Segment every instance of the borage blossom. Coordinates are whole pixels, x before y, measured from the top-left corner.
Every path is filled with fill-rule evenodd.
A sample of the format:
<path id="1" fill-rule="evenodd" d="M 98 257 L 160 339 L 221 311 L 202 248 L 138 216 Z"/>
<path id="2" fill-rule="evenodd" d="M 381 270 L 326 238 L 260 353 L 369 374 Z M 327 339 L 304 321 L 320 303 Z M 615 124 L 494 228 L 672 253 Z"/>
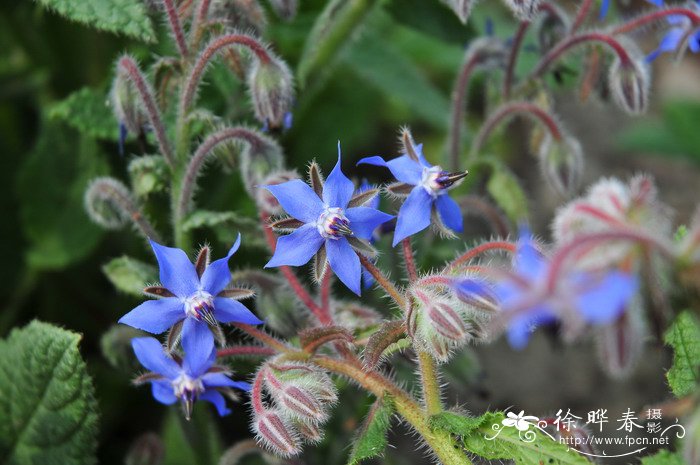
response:
<path id="1" fill-rule="evenodd" d="M 263 323 L 238 301 L 227 297 L 229 293 L 226 289 L 231 280 L 231 275 L 228 264 L 231 257 L 239 248 L 241 240 L 240 235 L 224 258 L 217 260 L 206 266 L 207 256 L 197 268 L 181 249 L 166 247 L 151 241 L 150 242 L 159 264 L 161 287 L 147 289 L 149 293 L 159 295 L 164 298 L 146 301 L 121 318 L 118 322 L 155 334 L 163 333 L 177 323 L 183 321 L 182 332 L 183 346 L 190 339 L 208 345 L 213 343 L 213 335 L 208 325 L 215 326 L 219 323 L 233 323 L 259 324 Z"/>
<path id="2" fill-rule="evenodd" d="M 651 62 L 664 52 L 676 52 L 685 46 L 681 43 L 685 40 L 688 47 L 692 53 L 700 53 L 700 29 L 691 30 L 694 26 L 692 22 L 688 17 L 681 15 L 670 15 L 666 17 L 668 23 L 672 26 L 666 33 L 661 40 L 657 49 L 650 53 L 646 58 L 647 62 Z M 700 0 L 696 0 L 691 6 L 700 15 Z M 656 4 L 661 7 L 664 3 L 661 1 Z"/>
<path id="3" fill-rule="evenodd" d="M 135 354 L 140 363 L 151 372 L 141 376 L 135 381 L 139 383 L 151 382 L 152 394 L 158 402 L 168 405 L 173 404 L 179 400 L 182 404 L 185 416 L 189 421 L 194 402 L 198 400 L 208 401 L 215 406 L 220 416 L 228 415 L 231 411 L 226 406 L 224 397 L 221 393 L 234 388 L 246 391 L 250 390 L 250 383 L 230 380 L 221 367 L 215 367 L 216 351 L 214 345 L 190 340 L 186 344 L 183 340 L 185 351 L 184 360 L 178 362 L 164 353 L 163 348 L 159 341 L 151 337 L 132 339 L 132 346 Z"/>
<path id="4" fill-rule="evenodd" d="M 357 250 L 361 253 L 372 248 L 366 241 L 371 238 L 374 231 L 379 225 L 392 219 L 392 216 L 363 205 L 373 199 L 361 193 L 354 197 L 355 189 L 354 184 L 341 171 L 340 143 L 338 149 L 338 162 L 324 184 L 319 176 L 311 182 L 320 183 L 312 188 L 302 181 L 297 179 L 276 185 L 265 186 L 277 199 L 282 207 L 295 221 L 285 223 L 294 231 L 288 235 L 279 237 L 273 257 L 265 266 L 266 268 L 282 266 L 301 266 L 310 261 L 315 255 L 317 266 L 325 267 L 326 262 L 342 282 L 357 295 L 361 294 L 360 284 L 361 268 Z"/>
<path id="5" fill-rule="evenodd" d="M 463 218 L 459 206 L 446 192 L 466 176 L 467 172 L 452 173 L 445 171 L 439 166 L 430 164 L 422 154 L 422 144 L 419 144 L 407 153 L 397 158 L 387 161 L 379 156 L 374 156 L 361 159 L 357 164 L 367 164 L 385 167 L 389 169 L 394 177 L 400 182 L 413 187 L 399 210 L 393 242 L 393 247 L 404 239 L 423 230 L 429 226 L 434 215 L 443 224 L 452 231 L 459 232 L 463 231 Z"/>
<path id="6" fill-rule="evenodd" d="M 596 325 L 610 324 L 618 318 L 637 290 L 637 281 L 632 275 L 616 270 L 593 273 L 577 271 L 569 271 L 562 275 L 554 277 L 556 281 L 554 287 L 550 286 L 550 263 L 538 252 L 527 229 L 521 232 L 512 270 L 496 281 L 493 290 L 501 308 L 501 317 L 507 325 L 507 336 L 511 345 L 516 348 L 523 348 L 527 343 L 532 329 L 538 325 L 559 320 L 573 330 L 585 323 Z"/>

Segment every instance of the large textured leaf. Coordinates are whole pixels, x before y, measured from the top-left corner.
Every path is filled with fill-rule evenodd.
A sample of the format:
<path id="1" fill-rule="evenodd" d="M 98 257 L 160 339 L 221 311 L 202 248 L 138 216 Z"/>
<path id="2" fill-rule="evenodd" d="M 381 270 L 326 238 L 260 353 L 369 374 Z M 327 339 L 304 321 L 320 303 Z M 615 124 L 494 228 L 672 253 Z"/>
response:
<path id="1" fill-rule="evenodd" d="M 660 450 L 658 453 L 645 457 L 641 461 L 642 465 L 684 465 L 685 463 L 684 459 L 680 454 L 676 452 L 672 452 L 668 450 Z"/>
<path id="2" fill-rule="evenodd" d="M 694 391 L 700 379 L 698 371 L 700 364 L 700 325 L 693 315 L 688 312 L 683 312 L 676 319 L 665 335 L 665 342 L 673 347 L 674 353 L 673 365 L 667 373 L 667 379 L 674 395 L 681 397 L 689 394 Z"/>
<path id="3" fill-rule="evenodd" d="M 480 417 L 464 417 L 451 413 L 442 414 L 431 419 L 431 424 L 433 428 L 443 429 L 461 437 L 466 450 L 489 460 L 514 460 L 517 464 L 526 465 L 556 464 L 561 465 L 590 465 L 589 461 L 582 455 L 546 435 L 534 427 L 527 432 L 531 437 L 523 436 L 515 427 L 504 427 L 501 422 L 506 416 L 501 412 L 488 412 Z"/>
<path id="4" fill-rule="evenodd" d="M 21 200 L 20 215 L 24 232 L 30 244 L 27 253 L 27 264 L 36 269 L 58 269 L 81 259 L 90 253 L 103 233 L 101 229 L 90 222 L 84 210 L 83 199 L 88 182 L 93 178 L 107 172 L 106 160 L 93 139 L 79 136 L 75 131 L 61 124 L 49 122 L 45 124 L 35 148 L 25 161 L 18 175 L 18 196 Z"/>
<path id="5" fill-rule="evenodd" d="M 7 465 L 33 464 L 52 465 L 85 465 L 95 463 L 96 438 L 98 417 L 96 412 L 97 404 L 94 397 L 92 381 L 78 350 L 79 335 L 42 322 L 35 321 L 24 328 L 14 330 L 6 340 L 0 340 L 0 442 L 0 462 Z"/>
<path id="6" fill-rule="evenodd" d="M 382 456 L 387 444 L 387 440 L 386 435 L 390 425 L 392 415 L 394 411 L 393 403 L 389 397 L 382 399 L 377 399 L 370 409 L 356 438 L 355 438 L 348 465 L 355 465 L 366 459 Z"/>
<path id="7" fill-rule="evenodd" d="M 71 20 L 79 22 L 95 28 L 140 39 L 149 42 L 155 42 L 155 33 L 151 22 L 148 16 L 145 4 L 142 0 L 36 0 L 44 7 L 54 11 Z"/>
<path id="8" fill-rule="evenodd" d="M 64 121 L 73 128 L 85 134 L 95 138 L 111 140 L 117 140 L 119 135 L 118 123 L 109 106 L 105 93 L 86 87 L 69 95 L 66 99 L 53 105 L 48 112 L 50 118 Z"/>

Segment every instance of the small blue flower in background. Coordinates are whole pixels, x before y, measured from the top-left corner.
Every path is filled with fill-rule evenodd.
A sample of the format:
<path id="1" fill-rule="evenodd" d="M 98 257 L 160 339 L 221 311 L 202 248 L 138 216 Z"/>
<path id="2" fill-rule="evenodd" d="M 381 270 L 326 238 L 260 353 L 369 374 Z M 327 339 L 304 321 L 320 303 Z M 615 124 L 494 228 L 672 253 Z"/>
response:
<path id="1" fill-rule="evenodd" d="M 232 299 L 219 296 L 232 279 L 228 264 L 229 260 L 239 247 L 241 239 L 239 235 L 237 240 L 224 258 L 215 261 L 208 265 L 200 277 L 184 251 L 150 242 L 159 264 L 161 285 L 171 294 L 161 299 L 146 301 L 121 318 L 118 322 L 155 334 L 163 333 L 177 323 L 183 320 L 182 335 L 182 345 L 194 344 L 213 345 L 214 337 L 209 327 L 217 324 L 234 322 L 250 324 L 258 324 L 263 323 L 241 303 Z"/>
<path id="2" fill-rule="evenodd" d="M 394 159 L 387 161 L 378 156 L 363 158 L 357 164 L 368 164 L 388 168 L 397 180 L 406 184 L 415 186 L 411 191 L 399 211 L 393 242 L 394 247 L 404 239 L 423 230 L 431 224 L 432 212 L 436 210 L 442 223 L 452 231 L 459 232 L 463 231 L 463 219 L 461 211 L 457 203 L 447 195 L 447 191 L 468 174 L 466 172 L 456 173 L 445 172 L 440 166 L 434 166 L 427 162 L 422 153 L 422 144 L 416 146 L 417 160 L 406 154 Z"/>
<path id="3" fill-rule="evenodd" d="M 306 264 L 324 246 L 329 266 L 342 282 L 356 294 L 360 295 L 361 264 L 357 254 L 348 240 L 369 240 L 379 225 L 392 219 L 392 216 L 366 206 L 347 207 L 356 191 L 354 185 L 341 171 L 340 143 L 338 146 L 338 162 L 324 184 L 321 197 L 307 184 L 298 179 L 275 185 L 264 187 L 275 196 L 282 207 L 290 216 L 304 224 L 288 235 L 279 237 L 274 255 L 264 267 L 299 266 Z"/>
<path id="4" fill-rule="evenodd" d="M 647 62 L 651 62 L 664 52 L 674 52 L 682 46 L 681 41 L 687 38 L 687 44 L 692 53 L 700 53 L 700 28 L 692 33 L 688 34 L 692 24 L 690 20 L 686 17 L 681 15 L 671 15 L 667 17 L 667 22 L 672 26 L 663 37 L 657 49 L 650 53 L 646 58 Z M 700 14 L 700 0 L 696 0 L 692 7 Z M 659 6 L 664 5 L 662 1 L 657 3 Z"/>
<path id="5" fill-rule="evenodd" d="M 527 229 L 522 229 L 514 262 L 513 270 L 495 283 L 494 291 L 501 308 L 502 316 L 507 322 L 507 336 L 510 343 L 514 348 L 523 348 L 527 343 L 533 327 L 558 320 L 577 319 L 591 324 L 600 325 L 610 324 L 618 318 L 637 290 L 637 282 L 634 276 L 616 270 L 593 274 L 579 271 L 571 271 L 565 276 L 558 277 L 557 285 L 553 292 L 548 290 L 547 282 L 550 264 L 535 248 L 531 235 Z"/>
<path id="6" fill-rule="evenodd" d="M 153 337 L 132 338 L 132 346 L 135 354 L 140 363 L 155 375 L 146 375 L 143 380 L 151 383 L 153 396 L 159 402 L 169 405 L 181 400 L 186 417 L 189 421 L 194 401 L 203 400 L 214 404 L 220 416 L 228 415 L 231 411 L 226 407 L 225 400 L 220 390 L 235 388 L 246 391 L 250 390 L 250 385 L 245 382 L 233 381 L 221 371 L 208 371 L 213 367 L 216 357 L 216 351 L 213 344 L 202 343 L 188 344 L 183 343 L 185 354 L 183 361 L 179 363 L 165 354 L 161 343 Z"/>
<path id="7" fill-rule="evenodd" d="M 599 17 L 600 19 L 604 19 L 606 17 L 609 10 L 610 4 L 610 0 L 602 0 L 601 5 L 601 7 L 599 13 Z M 663 0 L 645 0 L 649 3 L 651 3 L 657 6 L 662 6 L 663 4 Z"/>

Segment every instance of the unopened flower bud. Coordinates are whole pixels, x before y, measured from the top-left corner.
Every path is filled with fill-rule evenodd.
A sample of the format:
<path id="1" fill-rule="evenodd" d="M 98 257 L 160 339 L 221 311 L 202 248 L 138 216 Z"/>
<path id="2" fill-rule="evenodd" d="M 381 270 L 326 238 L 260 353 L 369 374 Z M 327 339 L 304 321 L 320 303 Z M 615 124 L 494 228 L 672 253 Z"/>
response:
<path id="1" fill-rule="evenodd" d="M 118 71 L 113 81 L 110 93 L 110 99 L 116 119 L 130 132 L 134 134 L 139 134 L 147 123 L 148 119 L 142 107 L 139 95 L 136 89 L 131 81 L 125 73 Z"/>
<path id="2" fill-rule="evenodd" d="M 471 13 L 471 10 L 476 0 L 442 0 L 445 4 L 451 8 L 458 17 L 460 21 L 465 25 Z"/>
<path id="3" fill-rule="evenodd" d="M 262 188 L 257 188 L 255 198 L 258 207 L 261 211 L 271 216 L 283 214 L 284 212 L 276 198 L 266 189 Z M 277 171 L 270 174 L 260 181 L 261 186 L 277 185 L 295 179 L 299 179 L 299 174 L 295 171 Z"/>
<path id="4" fill-rule="evenodd" d="M 326 411 L 322 406 L 319 401 L 316 400 L 311 392 L 301 387 L 292 385 L 284 387 L 277 393 L 276 397 L 280 405 L 292 412 L 294 416 L 305 419 L 322 422 L 326 419 L 327 415 Z"/>
<path id="5" fill-rule="evenodd" d="M 278 58 L 272 57 L 268 61 L 256 60 L 252 66 L 248 77 L 248 81 L 256 118 L 261 122 L 268 125 L 272 128 L 278 128 L 283 126 L 287 114 L 291 109 L 294 92 L 291 72 L 285 63 Z"/>
<path id="6" fill-rule="evenodd" d="M 539 6 L 542 0 L 506 0 L 506 4 L 513 12 L 518 19 L 522 20 L 526 20 L 530 21 L 535 17 L 539 10 Z"/>
<path id="7" fill-rule="evenodd" d="M 601 327 L 597 331 L 597 345 L 600 363 L 606 373 L 612 378 L 619 379 L 627 377 L 635 367 L 643 350 L 646 335 L 646 329 L 639 304 L 637 303 L 629 306 L 614 323 Z"/>
<path id="8" fill-rule="evenodd" d="M 89 216 L 94 222 L 107 229 L 118 229 L 124 226 L 129 221 L 127 204 L 134 204 L 131 194 L 125 185 L 113 178 L 105 177 L 101 177 L 92 181 L 85 194 L 84 201 L 85 208 Z"/>
<path id="9" fill-rule="evenodd" d="M 130 447 L 125 458 L 125 465 L 158 465 L 162 463 L 164 456 L 165 449 L 159 436 L 154 433 L 145 433 L 137 438 Z"/>
<path id="10" fill-rule="evenodd" d="M 277 410 L 267 410 L 262 413 L 257 415 L 254 421 L 254 426 L 258 441 L 275 454 L 284 457 L 288 457 L 296 455 L 302 451 L 299 444 L 298 434 L 291 426 L 284 421 Z"/>
<path id="11" fill-rule="evenodd" d="M 311 444 L 316 444 L 320 443 L 323 439 L 323 431 L 319 428 L 317 424 L 305 422 L 298 422 L 295 426 L 304 442 Z"/>
<path id="12" fill-rule="evenodd" d="M 537 36 L 541 53 L 545 53 L 566 36 L 570 28 L 570 22 L 568 14 L 562 9 L 552 2 L 550 8 L 542 12 L 542 19 L 538 21 L 537 30 Z"/>
<path id="13" fill-rule="evenodd" d="M 540 139 L 537 154 L 542 174 L 549 186 L 562 197 L 568 197 L 579 188 L 583 167 L 583 155 L 581 147 L 577 140 L 567 135 L 563 135 L 559 140 L 555 140 L 548 131 Z"/>
<path id="14" fill-rule="evenodd" d="M 622 64 L 621 59 L 616 59 L 612 64 L 610 68 L 609 79 L 609 88 L 614 100 L 619 107 L 631 115 L 639 115 L 645 113 L 647 109 L 650 89 L 650 71 L 648 65 L 641 59 L 635 59 Z"/>
<path id="15" fill-rule="evenodd" d="M 270 5 L 279 17 L 285 20 L 290 20 L 296 16 L 298 8 L 298 0 L 269 0 Z"/>

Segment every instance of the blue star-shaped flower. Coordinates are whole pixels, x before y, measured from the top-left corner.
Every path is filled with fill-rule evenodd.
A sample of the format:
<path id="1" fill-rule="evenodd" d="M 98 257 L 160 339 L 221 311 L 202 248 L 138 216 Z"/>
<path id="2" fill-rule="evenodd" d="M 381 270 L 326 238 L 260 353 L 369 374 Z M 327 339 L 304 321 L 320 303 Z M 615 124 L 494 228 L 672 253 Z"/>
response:
<path id="1" fill-rule="evenodd" d="M 388 168 L 396 179 L 403 183 L 414 186 L 399 211 L 393 242 L 394 247 L 404 239 L 428 227 L 431 223 L 432 212 L 436 210 L 442 223 L 448 228 L 456 232 L 461 232 L 463 228 L 463 219 L 461 211 L 457 203 L 447 195 L 447 191 L 466 176 L 466 172 L 458 173 L 450 173 L 445 171 L 439 166 L 434 166 L 427 162 L 422 153 L 422 144 L 415 146 L 417 160 L 406 154 L 394 159 L 387 161 L 378 156 L 363 158 L 357 164 L 368 164 Z"/>
<path id="2" fill-rule="evenodd" d="M 576 318 L 595 325 L 605 325 L 615 321 L 637 290 L 637 281 L 632 275 L 615 270 L 602 273 L 592 273 L 573 271 L 557 278 L 557 285 L 553 291 L 548 288 L 549 263 L 536 249 L 528 230 L 521 230 L 513 271 L 495 283 L 494 291 L 508 326 L 507 334 L 510 344 L 516 348 L 522 348 L 527 344 L 532 328 L 540 324 L 561 320 L 565 322 L 569 318 Z"/>
<path id="3" fill-rule="evenodd" d="M 214 404 L 220 416 L 228 415 L 231 411 L 226 407 L 224 398 L 220 390 L 235 388 L 247 391 L 251 388 L 247 382 L 233 381 L 220 370 L 210 371 L 214 364 L 216 357 L 216 351 L 213 344 L 200 343 L 188 344 L 183 343 L 185 350 L 185 357 L 180 364 L 165 354 L 159 341 L 151 337 L 132 339 L 132 347 L 139 362 L 153 374 L 144 376 L 144 380 L 150 382 L 152 386 L 152 394 L 157 401 L 167 405 L 175 403 L 179 399 L 182 403 L 188 420 L 195 400 L 204 400 Z"/>
<path id="4" fill-rule="evenodd" d="M 182 250 L 163 246 L 153 241 L 150 242 L 160 267 L 160 280 L 167 293 L 165 297 L 155 300 L 146 301 L 121 318 L 118 322 L 155 334 L 162 333 L 184 319 L 182 334 L 183 346 L 194 340 L 204 344 L 213 344 L 213 336 L 208 324 L 236 322 L 250 324 L 258 324 L 263 323 L 238 301 L 219 295 L 231 281 L 231 275 L 228 265 L 230 258 L 240 247 L 240 234 L 237 240 L 224 258 L 212 262 L 204 271 L 200 277 L 194 265 Z"/>
<path id="5" fill-rule="evenodd" d="M 288 235 L 279 237 L 274 255 L 264 267 L 299 266 L 306 264 L 324 246 L 329 265 L 341 281 L 357 295 L 361 294 L 360 284 L 361 268 L 359 259 L 349 240 L 368 240 L 379 225 L 394 217 L 367 206 L 348 206 L 355 192 L 354 184 L 341 172 L 340 143 L 338 161 L 322 188 L 322 194 L 318 194 L 308 185 L 299 179 L 264 187 L 275 196 L 282 207 L 290 216 L 303 224 Z"/>
<path id="6" fill-rule="evenodd" d="M 663 37 L 657 49 L 650 53 L 646 58 L 647 62 L 651 62 L 664 52 L 674 52 L 680 48 L 682 40 L 686 39 L 688 47 L 692 53 L 700 53 L 700 29 L 690 34 L 688 34 L 692 24 L 690 20 L 686 17 L 681 15 L 671 15 L 667 17 L 667 22 L 672 26 Z M 692 7 L 700 14 L 700 0 L 696 0 Z M 659 6 L 663 6 L 663 1 L 653 2 Z"/>

